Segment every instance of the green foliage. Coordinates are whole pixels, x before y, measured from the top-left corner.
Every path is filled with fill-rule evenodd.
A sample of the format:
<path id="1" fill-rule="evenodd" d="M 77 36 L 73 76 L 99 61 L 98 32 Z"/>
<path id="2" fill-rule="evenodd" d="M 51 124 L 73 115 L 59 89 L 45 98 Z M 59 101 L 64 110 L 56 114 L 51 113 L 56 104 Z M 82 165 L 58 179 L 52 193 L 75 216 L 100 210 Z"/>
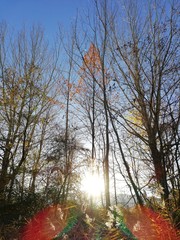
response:
<path id="1" fill-rule="evenodd" d="M 74 210 L 74 207 L 73 210 L 70 210 L 67 224 L 65 228 L 52 240 L 57 240 L 62 238 L 60 237 L 64 237 L 67 234 L 72 231 L 73 228 L 75 227 L 79 220 L 81 220 L 82 214 L 82 212 L 78 213 L 78 212 Z"/>

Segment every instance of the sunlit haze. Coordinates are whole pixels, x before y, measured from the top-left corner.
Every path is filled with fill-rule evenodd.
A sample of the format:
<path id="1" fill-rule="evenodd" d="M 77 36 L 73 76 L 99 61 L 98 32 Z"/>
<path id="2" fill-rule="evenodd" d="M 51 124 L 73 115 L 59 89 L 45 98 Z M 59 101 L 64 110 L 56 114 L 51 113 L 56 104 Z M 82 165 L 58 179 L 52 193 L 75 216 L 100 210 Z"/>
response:
<path id="1" fill-rule="evenodd" d="M 100 196 L 103 191 L 104 187 L 103 180 L 100 176 L 97 175 L 99 174 L 95 174 L 89 173 L 87 172 L 83 179 L 82 178 L 81 185 L 81 190 L 85 192 L 86 192 L 89 197 L 96 197 Z"/>

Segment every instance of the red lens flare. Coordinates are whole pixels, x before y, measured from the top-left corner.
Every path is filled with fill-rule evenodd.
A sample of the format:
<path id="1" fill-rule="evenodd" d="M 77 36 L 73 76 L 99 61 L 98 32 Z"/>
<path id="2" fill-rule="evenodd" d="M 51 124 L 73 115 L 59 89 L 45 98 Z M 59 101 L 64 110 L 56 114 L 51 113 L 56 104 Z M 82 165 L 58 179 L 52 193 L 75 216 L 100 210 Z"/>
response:
<path id="1" fill-rule="evenodd" d="M 164 219 L 161 215 L 146 207 L 142 207 L 136 206 L 129 214 L 127 213 L 125 214 L 126 224 L 127 226 L 133 234 L 138 240 L 178 240 L 177 232 L 176 231 L 170 223 L 169 221 Z"/>
<path id="2" fill-rule="evenodd" d="M 35 215 L 27 224 L 24 228 L 22 232 L 22 235 L 21 240 L 50 240 L 56 236 L 57 234 L 61 232 L 66 225 L 67 211 L 67 209 L 63 209 L 60 205 L 56 205 L 54 206 L 50 206 L 44 209 Z"/>

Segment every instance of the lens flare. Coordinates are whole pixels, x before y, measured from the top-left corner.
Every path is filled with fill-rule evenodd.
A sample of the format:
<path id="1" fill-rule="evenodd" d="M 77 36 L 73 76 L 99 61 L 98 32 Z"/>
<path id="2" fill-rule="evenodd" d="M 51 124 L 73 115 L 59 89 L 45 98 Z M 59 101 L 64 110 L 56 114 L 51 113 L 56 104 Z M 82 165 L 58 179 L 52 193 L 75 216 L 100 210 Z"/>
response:
<path id="1" fill-rule="evenodd" d="M 125 213 L 125 217 L 126 225 L 137 239 L 156 240 L 163 240 L 167 239 L 172 240 L 176 240 L 178 239 L 176 231 L 173 227 L 168 220 L 164 219 L 160 214 L 155 212 L 149 208 L 140 206 L 138 206 Z"/>
<path id="2" fill-rule="evenodd" d="M 21 239 L 24 240 L 31 240 L 35 239 L 42 240 L 49 240 L 54 238 L 57 234 L 63 230 L 66 225 L 66 220 L 67 210 L 62 208 L 59 204 L 54 206 L 50 206 L 44 209 L 35 215 L 27 224 L 22 231 L 22 235 Z"/>

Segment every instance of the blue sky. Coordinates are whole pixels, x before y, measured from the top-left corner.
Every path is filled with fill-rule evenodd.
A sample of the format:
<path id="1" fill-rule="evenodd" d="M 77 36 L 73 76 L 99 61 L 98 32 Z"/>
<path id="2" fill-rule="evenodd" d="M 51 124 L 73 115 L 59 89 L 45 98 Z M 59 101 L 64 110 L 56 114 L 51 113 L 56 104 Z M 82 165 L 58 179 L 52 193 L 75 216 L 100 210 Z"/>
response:
<path id="1" fill-rule="evenodd" d="M 15 29 L 20 29 L 23 25 L 27 26 L 31 26 L 33 24 L 40 24 L 44 28 L 47 35 L 53 35 L 56 33 L 58 24 L 62 24 L 67 31 L 70 26 L 71 22 L 76 18 L 77 10 L 82 11 L 86 9 L 89 4 L 91 0 L 0 0 L 0 21 L 6 21 L 9 26 Z"/>

